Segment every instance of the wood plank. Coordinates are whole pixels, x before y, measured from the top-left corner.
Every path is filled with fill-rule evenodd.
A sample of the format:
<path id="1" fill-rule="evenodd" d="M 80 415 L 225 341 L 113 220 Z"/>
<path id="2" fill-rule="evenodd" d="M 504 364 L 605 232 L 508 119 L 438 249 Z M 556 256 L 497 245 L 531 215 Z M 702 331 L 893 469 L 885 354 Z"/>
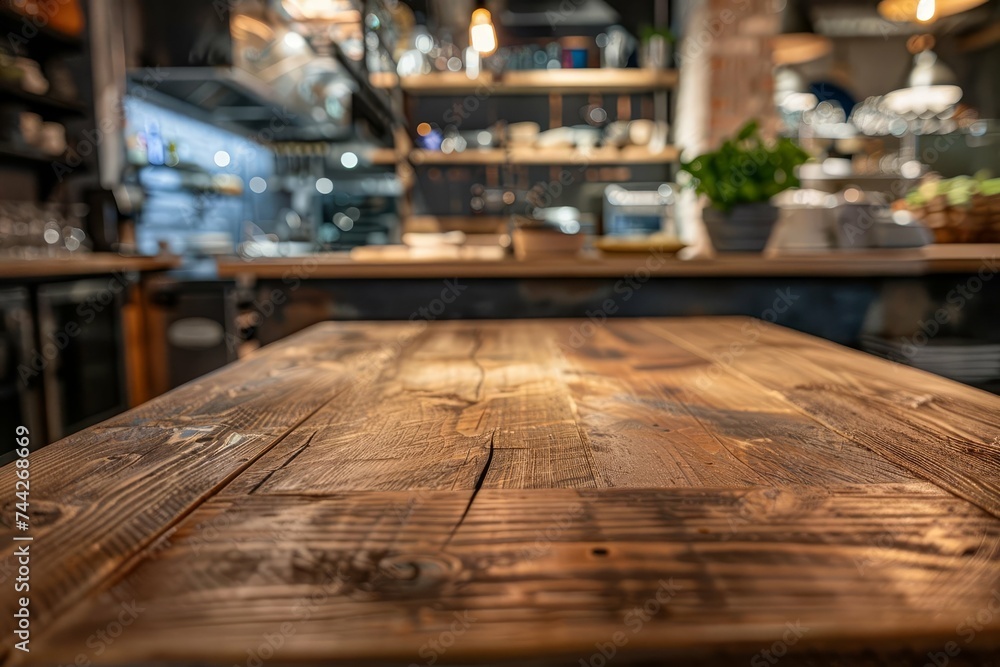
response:
<path id="1" fill-rule="evenodd" d="M 566 326 L 559 345 L 565 357 L 567 376 L 580 412 L 580 429 L 590 434 L 600 472 L 612 486 L 654 487 L 667 486 L 730 486 L 813 484 L 818 486 L 915 481 L 911 473 L 813 421 L 784 400 L 738 377 L 706 385 L 710 361 L 666 340 L 632 320 L 610 320 L 599 326 Z"/>
<path id="2" fill-rule="evenodd" d="M 474 356 L 480 344 L 476 330 L 468 327 L 438 328 L 430 336 L 425 324 L 385 324 L 383 328 L 415 339 L 382 375 L 369 383 L 356 382 L 335 401 L 305 422 L 298 431 L 314 433 L 308 447 L 263 482 L 260 493 L 320 493 L 357 489 L 395 491 L 414 489 L 472 489 L 489 454 L 491 431 L 462 431 L 458 426 L 463 409 L 477 401 L 483 374 Z"/>
<path id="3" fill-rule="evenodd" d="M 610 147 L 595 148 L 584 150 L 572 148 L 547 148 L 543 150 L 535 148 L 502 148 L 472 149 L 455 153 L 445 153 L 438 151 L 423 149 L 411 150 L 410 159 L 413 164 L 420 165 L 574 165 L 665 164 L 678 160 L 679 152 L 675 147 L 668 147 L 661 151 L 655 152 L 640 146 L 630 146 L 622 148 Z"/>
<path id="4" fill-rule="evenodd" d="M 127 257 L 109 253 L 93 253 L 62 259 L 15 259 L 5 258 L 0 261 L 0 279 L 34 279 L 56 277 L 85 276 L 118 273 L 163 271 L 179 267 L 181 263 L 180 258 L 175 256 L 143 257 Z"/>
<path id="5" fill-rule="evenodd" d="M 286 464 L 281 464 L 258 490 L 263 493 L 323 493 L 354 489 L 396 491 L 423 489 L 474 489 L 489 459 L 493 461 L 483 483 L 488 488 L 518 488 L 581 487 L 598 485 L 590 460 L 589 447 L 577 429 L 565 386 L 558 379 L 544 340 L 545 328 L 526 327 L 510 328 L 497 323 L 437 323 L 431 332 L 416 324 L 383 324 L 383 329 L 422 332 L 381 378 L 371 385 L 357 383 L 297 429 L 315 434 L 305 449 Z M 261 461 L 261 466 L 273 466 L 272 461 Z"/>
<path id="6" fill-rule="evenodd" d="M 409 157 L 411 163 L 415 165 L 501 165 L 506 163 L 507 157 L 506 152 L 499 148 L 478 148 L 464 151 L 460 153 L 445 153 L 440 151 L 425 149 L 415 149 L 410 152 Z"/>
<path id="7" fill-rule="evenodd" d="M 994 273 L 1000 269 L 1000 244 L 947 244 L 919 249 L 867 250 L 848 253 L 837 251 L 802 254 L 750 254 L 732 253 L 715 257 L 673 261 L 669 256 L 658 257 L 643 253 L 628 255 L 589 253 L 567 258 L 555 257 L 522 261 L 511 259 L 488 262 L 452 260 L 446 261 L 353 261 L 348 254 L 329 253 L 296 258 L 263 258 L 250 261 L 227 258 L 216 260 L 220 277 L 255 276 L 259 278 L 281 279 L 308 263 L 310 279 L 529 278 L 620 278 L 644 271 L 657 278 L 702 277 L 856 277 L 919 276 L 940 273 L 976 273 L 982 270 Z"/>
<path id="8" fill-rule="evenodd" d="M 568 388 L 562 381 L 555 363 L 551 324 L 527 322 L 515 328 L 496 322 L 483 329 L 483 344 L 477 358 L 483 370 L 483 400 L 465 410 L 462 416 L 462 427 L 493 431 L 495 435 L 493 446 L 494 458 L 483 483 L 483 488 L 585 488 L 606 485 L 595 464 L 592 447 L 586 433 L 580 430 Z"/>
<path id="9" fill-rule="evenodd" d="M 31 453 L 31 523 L 35 542 L 32 559 L 32 618 L 42 626 L 67 607 L 251 464 L 290 431 L 352 383 L 361 379 L 368 364 L 376 371 L 390 359 L 375 356 L 376 339 L 357 338 L 333 325 L 320 325 L 304 335 L 277 345 L 244 363 L 225 368 L 102 424 Z M 0 562 L 8 569 L 15 562 L 12 524 L 0 525 Z M 12 464 L 0 469 L 0 485 L 13 490 L 16 468 Z"/>
<path id="10" fill-rule="evenodd" d="M 430 74 L 408 76 L 400 78 L 391 73 L 374 73 L 371 77 L 371 84 L 377 88 L 392 89 L 399 88 L 408 93 L 445 95 L 451 94 L 520 95 L 548 95 L 552 93 L 589 93 L 597 91 L 605 94 L 650 92 L 669 89 L 677 85 L 678 75 L 677 70 L 643 69 L 609 69 L 588 68 L 578 69 L 507 71 L 498 79 L 487 73 L 471 80 L 465 72 L 438 72 Z"/>
<path id="11" fill-rule="evenodd" d="M 498 92 L 542 92 L 546 94 L 551 92 L 564 93 L 576 92 L 608 94 L 661 91 L 677 86 L 678 74 L 677 70 L 643 69 L 586 68 L 582 69 L 533 70 L 508 71 L 504 73 Z"/>
<path id="12" fill-rule="evenodd" d="M 369 163 L 373 165 L 390 166 L 395 165 L 404 159 L 394 148 L 371 148 L 365 154 L 365 158 Z"/>
<path id="13" fill-rule="evenodd" d="M 540 148 L 512 148 L 508 150 L 507 162 L 513 165 L 574 165 L 582 168 L 591 165 L 667 164 L 679 160 L 680 150 L 673 146 L 668 146 L 657 152 L 643 146 L 627 146 L 622 148 L 612 147 L 605 147 L 586 149 Z"/>
<path id="14" fill-rule="evenodd" d="M 996 396 L 914 369 L 762 322 L 743 318 L 721 318 L 710 323 L 703 320 L 664 322 L 650 321 L 649 325 L 664 337 L 716 363 L 723 375 L 742 377 L 765 390 L 777 393 L 811 418 L 894 463 L 1000 517 L 1000 401 Z M 732 355 L 733 344 L 740 345 L 740 354 Z"/>
<path id="15" fill-rule="evenodd" d="M 133 603 L 143 611 L 100 658 L 109 663 L 188 661 L 195 654 L 201 664 L 241 664 L 272 637 L 282 645 L 273 655 L 282 662 L 353 664 L 364 660 L 423 665 L 433 652 L 430 644 L 452 629 L 454 643 L 436 657 L 450 664 L 531 656 L 543 664 L 578 664 L 619 631 L 627 632 L 628 643 L 619 647 L 616 665 L 650 658 L 695 660 L 699 664 L 729 664 L 755 656 L 781 638 L 789 622 L 806 628 L 796 651 L 879 649 L 906 646 L 927 651 L 958 640 L 955 627 L 993 600 L 1000 543 L 1000 521 L 929 484 L 845 486 L 835 492 L 814 487 L 640 490 L 482 490 L 455 534 L 451 534 L 466 505 L 466 492 L 350 492 L 323 496 L 265 495 L 210 500 L 188 517 L 159 549 L 101 596 L 94 596 L 40 638 L 32 661 L 69 662 L 88 638 Z M 962 651 L 996 649 L 1000 634 L 992 627 L 977 634 L 975 644 Z M 655 608 L 643 621 L 632 609 Z M 455 619 L 470 619 L 455 633 Z"/>

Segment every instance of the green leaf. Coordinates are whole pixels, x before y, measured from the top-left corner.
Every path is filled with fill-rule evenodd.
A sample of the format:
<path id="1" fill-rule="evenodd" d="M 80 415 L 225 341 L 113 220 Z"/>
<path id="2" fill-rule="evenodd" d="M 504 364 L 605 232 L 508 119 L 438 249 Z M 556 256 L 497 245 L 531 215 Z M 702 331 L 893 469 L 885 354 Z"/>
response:
<path id="1" fill-rule="evenodd" d="M 757 121 L 751 120 L 741 129 L 737 135 L 737 140 L 742 141 L 748 139 L 756 134 L 759 128 Z"/>

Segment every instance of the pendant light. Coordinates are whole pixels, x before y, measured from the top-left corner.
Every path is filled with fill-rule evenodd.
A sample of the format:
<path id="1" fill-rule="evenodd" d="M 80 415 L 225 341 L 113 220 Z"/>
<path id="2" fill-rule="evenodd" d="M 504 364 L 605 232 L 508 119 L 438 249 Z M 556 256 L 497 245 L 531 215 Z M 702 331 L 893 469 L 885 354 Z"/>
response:
<path id="1" fill-rule="evenodd" d="M 941 61 L 937 54 L 933 51 L 934 41 L 931 36 L 915 36 L 909 40 L 908 46 L 914 55 L 912 67 L 903 86 L 885 95 L 884 102 L 891 111 L 901 115 L 923 115 L 929 112 L 937 114 L 944 112 L 959 102 L 963 96 L 963 92 L 953 71 Z"/>
<path id="2" fill-rule="evenodd" d="M 799 65 L 817 60 L 832 52 L 832 42 L 828 37 L 815 33 L 808 12 L 807 2 L 787 3 L 782 13 L 780 33 L 771 39 L 773 64 L 780 66 Z"/>
<path id="3" fill-rule="evenodd" d="M 878 5 L 878 13 L 885 19 L 893 22 L 927 24 L 932 23 L 939 19 L 964 12 L 984 4 L 988 0 L 882 0 Z"/>
<path id="4" fill-rule="evenodd" d="M 470 47 L 484 57 L 493 54 L 496 50 L 498 45 L 497 36 L 491 13 L 484 6 L 480 6 L 473 11 L 470 23 L 469 33 L 470 39 Z"/>
<path id="5" fill-rule="evenodd" d="M 295 21 L 313 21 L 335 23 L 355 23 L 360 21 L 360 12 L 347 0 L 282 0 L 281 6 Z"/>

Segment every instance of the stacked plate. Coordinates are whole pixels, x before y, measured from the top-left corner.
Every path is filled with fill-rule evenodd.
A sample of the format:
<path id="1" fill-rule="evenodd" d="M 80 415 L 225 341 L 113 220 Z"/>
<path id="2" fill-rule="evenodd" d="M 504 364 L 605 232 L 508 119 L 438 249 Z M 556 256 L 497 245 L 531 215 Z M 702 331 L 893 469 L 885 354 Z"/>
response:
<path id="1" fill-rule="evenodd" d="M 987 344 L 969 339 L 934 339 L 922 346 L 914 345 L 912 341 L 901 339 L 892 340 L 873 335 L 867 334 L 861 337 L 861 347 L 867 352 L 961 382 L 969 384 L 980 384 L 1000 379 L 1000 344 Z"/>

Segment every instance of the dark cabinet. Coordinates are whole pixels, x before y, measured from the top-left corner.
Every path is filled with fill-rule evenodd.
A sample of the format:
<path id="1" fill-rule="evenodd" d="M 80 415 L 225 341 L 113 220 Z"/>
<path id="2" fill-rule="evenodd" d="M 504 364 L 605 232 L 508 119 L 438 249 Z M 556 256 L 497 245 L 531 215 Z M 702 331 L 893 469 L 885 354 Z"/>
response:
<path id="1" fill-rule="evenodd" d="M 235 327 L 236 307 L 235 285 L 225 281 L 175 281 L 163 280 L 151 288 L 152 300 L 158 312 L 158 326 L 163 330 L 165 369 L 158 390 L 167 391 L 216 370 L 237 359 L 239 341 Z"/>
<path id="2" fill-rule="evenodd" d="M 33 435 L 41 436 L 43 432 L 41 417 L 41 376 L 34 368 L 32 360 L 36 353 L 29 292 L 23 288 L 0 289 L 0 463 L 4 463 L 12 456 L 15 429 L 19 426 L 27 426 Z"/>
<path id="3" fill-rule="evenodd" d="M 118 277 L 110 279 L 81 280 L 63 284 L 45 285 L 38 288 L 39 339 L 46 358 L 44 377 L 45 409 L 49 443 L 122 412 L 128 408 L 122 338 L 121 305 L 124 286 Z"/>

